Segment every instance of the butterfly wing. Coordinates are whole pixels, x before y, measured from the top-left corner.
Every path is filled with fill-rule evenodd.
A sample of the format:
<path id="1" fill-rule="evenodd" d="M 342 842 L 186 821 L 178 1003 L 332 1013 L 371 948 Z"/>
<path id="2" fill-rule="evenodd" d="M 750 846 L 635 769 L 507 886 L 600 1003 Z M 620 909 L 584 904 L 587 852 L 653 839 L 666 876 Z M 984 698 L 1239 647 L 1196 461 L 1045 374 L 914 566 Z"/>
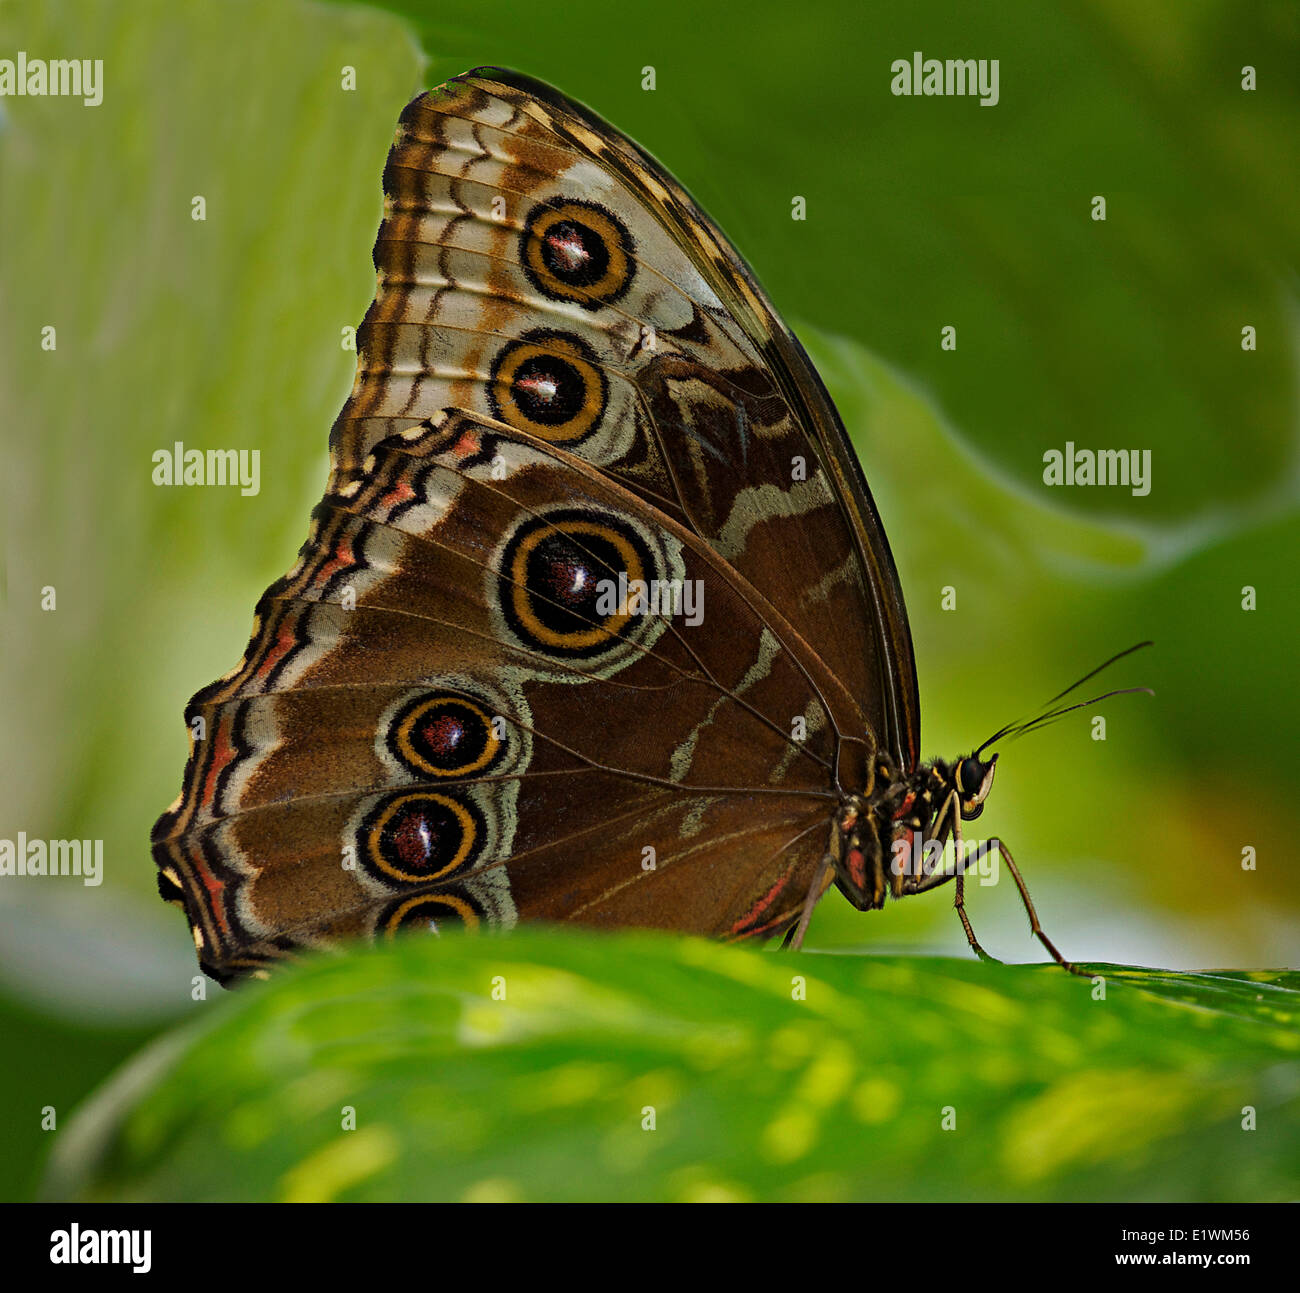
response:
<path id="1" fill-rule="evenodd" d="M 357 384 L 331 435 L 333 473 L 296 567 L 263 595 L 244 661 L 190 702 L 192 748 L 181 796 L 153 831 L 162 895 L 185 907 L 205 969 L 227 978 L 306 945 L 450 920 L 504 924 L 531 918 L 670 927 L 735 938 L 771 933 L 794 920 L 822 854 L 838 788 L 863 774 L 844 753 L 869 732 L 905 763 L 915 758 L 915 694 L 906 622 L 888 549 L 840 424 L 806 356 L 776 318 L 739 258 L 669 178 L 622 137 L 544 87 L 498 72 L 463 77 L 407 107 L 385 173 L 386 210 L 375 252 L 379 288 L 360 333 Z M 618 581 L 698 590 L 702 619 L 672 608 L 593 600 Z"/>
<path id="2" fill-rule="evenodd" d="M 374 250 L 379 289 L 360 331 L 357 383 L 331 434 L 335 469 L 347 474 L 383 436 L 450 405 L 498 417 L 564 445 L 694 529 L 799 627 L 842 683 L 875 737 L 905 767 L 915 766 L 919 748 L 919 705 L 911 638 L 899 581 L 884 531 L 841 421 L 807 355 L 777 315 L 738 253 L 674 180 L 626 137 L 550 87 L 516 73 L 485 67 L 419 97 L 404 110 L 385 172 L 385 215 Z M 570 401 L 538 402 L 535 382 L 550 375 L 571 392 Z"/>
<path id="3" fill-rule="evenodd" d="M 260 599 L 253 640 L 240 666 L 192 699 L 187 715 L 195 741 L 182 798 L 156 825 L 153 844 L 165 895 L 185 906 L 205 966 L 222 978 L 296 946 L 445 919 L 502 924 L 533 918 L 672 927 L 742 938 L 790 922 L 824 850 L 836 736 L 817 678 L 801 661 L 810 651 L 784 619 L 692 533 L 568 452 L 503 424 L 450 411 L 379 443 L 360 472 L 321 500 L 297 565 Z M 606 603 L 599 582 L 630 573 L 647 586 L 693 588 L 708 616 L 642 611 L 617 593 Z M 788 721 L 793 704 L 806 734 L 795 740 Z"/>

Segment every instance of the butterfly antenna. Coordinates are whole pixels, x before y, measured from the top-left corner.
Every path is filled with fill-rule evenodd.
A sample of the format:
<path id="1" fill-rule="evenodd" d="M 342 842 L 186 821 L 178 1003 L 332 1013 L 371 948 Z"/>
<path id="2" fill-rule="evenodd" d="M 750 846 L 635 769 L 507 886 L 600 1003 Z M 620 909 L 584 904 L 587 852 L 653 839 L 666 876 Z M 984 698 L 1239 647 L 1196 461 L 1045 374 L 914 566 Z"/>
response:
<path id="1" fill-rule="evenodd" d="M 1117 653 L 1044 703 L 1037 715 L 1024 720 L 1017 720 L 1005 726 L 984 742 L 973 754 L 977 758 L 990 746 L 1007 737 L 1015 738 L 1056 721 L 1067 714 L 1081 708 L 1085 708 L 1116 695 L 1141 693 L 1154 694 L 1150 688 L 1142 687 L 1117 689 L 1057 710 L 1051 710 L 1051 706 L 1115 663 L 1138 650 L 1153 645 L 1152 640 L 1146 640 Z"/>
<path id="2" fill-rule="evenodd" d="M 1072 692 L 1080 686 L 1117 662 L 1139 650 L 1153 645 L 1152 640 L 1146 640 L 1130 647 L 1118 653 L 1079 679 L 1061 692 L 1047 701 L 1043 707 L 1045 709 Z"/>
<path id="3" fill-rule="evenodd" d="M 1015 739 L 1053 723 L 1071 712 L 1085 708 L 1115 696 L 1127 694 L 1140 694 L 1155 695 L 1150 687 L 1132 687 L 1112 690 L 1085 701 L 1075 703 L 1034 719 L 1029 722 L 1014 728 L 1009 735 L 1009 739 Z"/>

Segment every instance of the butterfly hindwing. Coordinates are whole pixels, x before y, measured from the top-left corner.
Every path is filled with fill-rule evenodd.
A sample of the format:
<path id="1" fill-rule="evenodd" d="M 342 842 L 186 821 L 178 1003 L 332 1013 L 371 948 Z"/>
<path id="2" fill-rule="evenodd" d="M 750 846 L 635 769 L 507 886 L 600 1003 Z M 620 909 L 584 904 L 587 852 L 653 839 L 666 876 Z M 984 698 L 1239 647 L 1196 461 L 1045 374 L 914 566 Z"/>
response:
<path id="1" fill-rule="evenodd" d="M 381 442 L 354 480 L 323 499 L 297 566 L 262 597 L 254 640 L 241 666 L 194 698 L 188 718 L 202 721 L 181 802 L 155 829 L 155 856 L 179 887 L 206 960 L 219 967 L 249 947 L 326 940 L 325 928 L 358 933 L 423 919 L 431 905 L 501 925 L 533 917 L 663 925 L 738 937 L 767 925 L 754 914 L 789 917 L 793 897 L 775 906 L 773 886 L 821 858 L 836 745 L 824 693 L 834 682 L 791 627 L 691 532 L 564 451 L 505 425 L 450 413 Z M 617 581 L 628 574 L 664 599 L 658 609 L 638 604 Z M 708 616 L 682 615 L 673 591 L 688 588 Z M 602 591 L 572 597 L 574 571 Z"/>

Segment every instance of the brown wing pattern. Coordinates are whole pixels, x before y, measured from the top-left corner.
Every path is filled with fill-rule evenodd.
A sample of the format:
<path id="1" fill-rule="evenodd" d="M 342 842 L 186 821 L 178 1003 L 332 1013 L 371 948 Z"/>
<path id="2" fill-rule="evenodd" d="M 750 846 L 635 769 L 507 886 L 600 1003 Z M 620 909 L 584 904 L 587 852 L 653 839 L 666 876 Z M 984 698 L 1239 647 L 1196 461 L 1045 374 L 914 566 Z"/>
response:
<path id="1" fill-rule="evenodd" d="M 452 921 L 509 925 L 522 918 L 665 927 L 735 938 L 769 935 L 795 919 L 824 848 L 841 788 L 858 789 L 876 739 L 906 762 L 915 758 L 914 701 L 892 681 L 909 638 L 890 558 L 841 427 L 812 369 L 729 246 L 666 175 L 618 135 L 542 86 L 484 71 L 420 97 L 405 110 L 385 173 L 386 212 L 374 253 L 380 285 L 360 332 L 357 383 L 331 434 L 332 476 L 295 567 L 262 595 L 245 659 L 189 703 L 192 747 L 180 798 L 156 823 L 153 840 L 163 896 L 185 908 L 205 970 L 227 979 L 304 947 Z"/>
<path id="2" fill-rule="evenodd" d="M 332 432 L 335 469 L 346 474 L 385 435 L 450 405 L 494 416 L 519 412 L 503 376 L 523 334 L 561 361 L 579 347 L 598 371 L 599 412 L 555 433 L 566 446 L 691 526 L 799 626 L 856 699 L 874 735 L 906 767 L 917 761 L 920 720 L 910 634 L 889 547 L 839 418 L 808 358 L 771 307 L 737 252 L 669 175 L 624 137 L 548 86 L 490 67 L 450 81 L 407 106 L 385 172 L 385 215 L 374 250 L 379 289 L 360 331 L 357 383 Z M 520 413 L 516 424 L 538 430 Z"/>

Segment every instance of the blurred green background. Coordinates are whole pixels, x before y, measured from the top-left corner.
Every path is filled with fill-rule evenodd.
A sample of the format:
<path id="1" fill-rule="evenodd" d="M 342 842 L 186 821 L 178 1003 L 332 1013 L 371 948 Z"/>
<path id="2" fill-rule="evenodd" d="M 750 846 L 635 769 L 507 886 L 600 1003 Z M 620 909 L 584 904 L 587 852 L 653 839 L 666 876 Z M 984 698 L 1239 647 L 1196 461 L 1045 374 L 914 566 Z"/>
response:
<path id="1" fill-rule="evenodd" d="M 926 755 L 957 755 L 1132 641 L 1157 642 L 1114 674 L 1157 691 L 1107 704 L 1107 740 L 1093 741 L 1088 713 L 1005 748 L 984 825 L 1014 847 L 1047 928 L 1068 956 L 1171 968 L 1294 966 L 1300 937 L 1300 880 L 1290 821 L 1300 749 L 1300 694 L 1289 671 L 1297 639 L 1296 558 L 1300 545 L 1296 257 L 1300 242 L 1300 11 L 1292 3 L 1064 4 L 659 3 L 638 11 L 573 0 L 558 14 L 480 0 L 374 9 L 288 1 L 138 0 L 130 5 L 56 1 L 0 6 L 0 56 L 103 58 L 105 101 L 0 98 L 0 389 L 5 455 L 0 836 L 104 839 L 106 882 L 0 879 L 0 1011 L 8 1055 L 0 1093 L 12 1115 L 0 1196 L 29 1195 L 50 1137 L 39 1130 L 40 1107 L 66 1112 L 139 1044 L 192 1014 L 193 953 L 181 917 L 157 901 L 147 831 L 177 790 L 186 749 L 182 703 L 241 656 L 257 594 L 291 564 L 325 477 L 327 431 L 350 386 L 355 357 L 339 341 L 369 304 L 383 162 L 399 109 L 418 90 L 482 62 L 518 67 L 585 101 L 660 158 L 735 242 L 817 361 L 858 447 L 899 565 L 917 647 Z M 864 917 L 833 896 L 817 911 L 812 946 L 964 954 L 965 943 L 945 892 Z M 261 449 L 262 492 L 153 487 L 150 454 L 180 438 L 189 446 Z M 1152 493 L 1043 487 L 1042 454 L 1065 445 L 1152 451 Z M 912 54 L 1000 59 L 1000 100 L 892 97 L 890 62 Z M 971 889 L 971 916 L 987 948 L 1012 960 L 1037 959 L 1012 889 Z M 790 220 L 792 196 L 806 197 L 807 221 Z M 943 326 L 957 327 L 957 350 L 940 350 Z M 1257 68 L 1258 89 L 1242 91 L 1242 66 Z M 190 220 L 193 196 L 205 196 L 207 220 Z M 1091 219 L 1093 196 L 1107 198 L 1106 222 Z"/>

